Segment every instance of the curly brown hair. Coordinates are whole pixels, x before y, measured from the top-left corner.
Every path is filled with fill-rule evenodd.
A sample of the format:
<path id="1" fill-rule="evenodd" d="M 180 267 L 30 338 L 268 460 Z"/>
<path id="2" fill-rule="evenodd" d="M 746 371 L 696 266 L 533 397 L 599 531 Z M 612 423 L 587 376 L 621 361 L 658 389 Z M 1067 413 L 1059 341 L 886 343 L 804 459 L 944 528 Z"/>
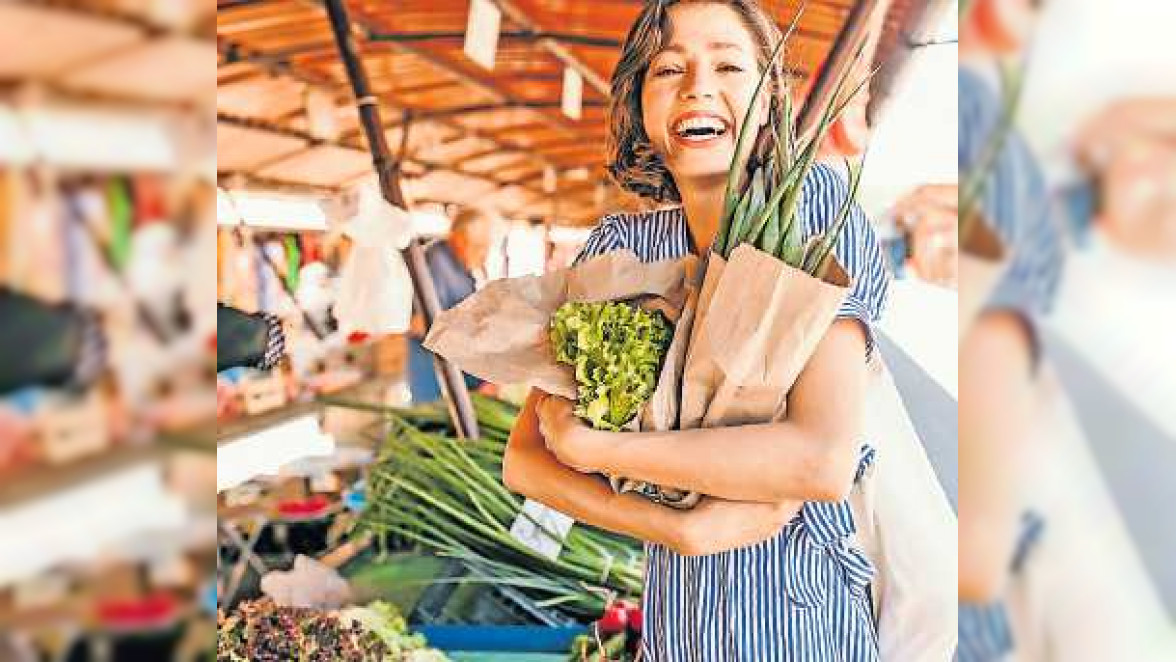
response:
<path id="1" fill-rule="evenodd" d="M 622 47 L 621 57 L 611 79 L 611 96 L 608 109 L 609 129 L 606 141 L 606 166 L 610 176 L 623 189 L 660 203 L 681 202 L 678 189 L 661 157 L 653 147 L 644 127 L 641 98 L 645 76 L 653 59 L 667 44 L 673 29 L 668 10 L 675 5 L 691 3 L 717 4 L 729 7 L 738 15 L 751 35 L 757 47 L 757 59 L 761 68 L 771 59 L 773 49 L 783 36 L 775 22 L 756 0 L 649 0 L 644 5 L 630 30 Z M 777 123 L 783 110 L 782 97 L 788 93 L 785 69 L 778 59 L 769 78 L 769 123 Z M 760 135 L 748 164 L 757 163 L 770 147 L 769 137 Z"/>

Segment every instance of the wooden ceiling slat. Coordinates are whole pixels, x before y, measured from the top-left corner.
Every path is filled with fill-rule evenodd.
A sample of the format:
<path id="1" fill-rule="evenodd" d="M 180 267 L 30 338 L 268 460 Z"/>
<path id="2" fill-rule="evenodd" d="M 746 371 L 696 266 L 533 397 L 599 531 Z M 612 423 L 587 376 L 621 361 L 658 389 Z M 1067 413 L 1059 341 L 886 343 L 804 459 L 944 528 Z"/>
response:
<path id="1" fill-rule="evenodd" d="M 549 208 L 549 200 L 537 188 L 546 164 L 564 170 L 586 168 L 592 181 L 582 184 L 561 179 L 562 216 L 593 213 L 596 181 L 604 176 L 602 148 L 606 132 L 607 83 L 619 56 L 619 47 L 642 3 L 637 0 L 494 0 L 505 12 L 493 71 L 485 71 L 462 52 L 469 0 L 348 0 L 369 77 L 380 100 L 396 110 L 411 109 L 415 119 L 410 135 L 410 153 L 430 165 L 468 177 L 473 170 L 498 183 L 520 181 L 533 201 L 523 203 L 534 209 Z M 218 86 L 240 97 L 244 89 L 271 89 L 266 82 L 273 75 L 330 90 L 338 96 L 343 143 L 361 149 L 365 142 L 353 113 L 346 112 L 351 99 L 320 0 L 218 0 L 217 37 L 238 45 L 249 60 L 218 67 Z M 774 0 L 767 5 L 779 23 L 786 23 L 803 2 L 806 6 L 800 28 L 785 57 L 794 77 L 808 79 L 819 69 L 856 0 Z M 250 111 L 286 127 L 306 127 L 306 116 L 297 105 L 299 96 L 288 91 L 265 96 L 265 103 Z M 569 65 L 587 72 L 581 120 L 573 121 L 560 113 L 563 69 Z M 881 44 L 895 44 L 913 0 L 894 0 Z M 387 113 L 386 134 L 400 134 L 400 112 Z M 625 205 L 636 202 L 611 187 L 608 204 Z M 511 193 L 496 192 L 502 200 L 513 199 Z M 432 134 L 417 138 L 418 129 Z M 446 180 L 457 186 L 460 176 Z"/>
<path id="2" fill-rule="evenodd" d="M 269 70 L 273 73 L 284 73 L 288 77 L 305 84 L 317 85 L 329 89 L 339 89 L 342 85 L 336 81 L 304 70 L 296 72 L 273 64 L 268 64 Z M 484 132 L 472 127 L 468 127 L 453 121 L 441 119 L 441 122 L 445 123 L 463 134 L 483 137 L 501 146 L 504 151 L 523 151 L 525 146 L 514 142 L 505 140 L 495 135 Z M 231 49 L 246 50 L 226 39 L 218 41 L 218 49 Z M 537 160 L 542 161 L 543 157 L 539 155 L 534 155 Z"/>

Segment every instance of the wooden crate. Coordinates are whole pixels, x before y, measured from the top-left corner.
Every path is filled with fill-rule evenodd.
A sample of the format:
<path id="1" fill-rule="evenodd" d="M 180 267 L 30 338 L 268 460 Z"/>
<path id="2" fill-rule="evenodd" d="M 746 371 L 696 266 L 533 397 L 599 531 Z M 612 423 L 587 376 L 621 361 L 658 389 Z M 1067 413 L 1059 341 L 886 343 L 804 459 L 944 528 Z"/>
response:
<path id="1" fill-rule="evenodd" d="M 57 403 L 48 403 L 42 406 L 35 416 L 36 435 L 44 458 L 52 464 L 62 464 L 100 453 L 111 445 L 110 428 L 106 400 L 100 391 L 92 391 L 80 399 Z"/>
<path id="2" fill-rule="evenodd" d="M 286 393 L 285 382 L 282 374 L 276 371 L 268 375 L 250 378 L 243 380 L 240 385 L 241 395 L 243 399 L 243 409 L 246 415 L 256 415 L 279 408 L 286 404 Z"/>

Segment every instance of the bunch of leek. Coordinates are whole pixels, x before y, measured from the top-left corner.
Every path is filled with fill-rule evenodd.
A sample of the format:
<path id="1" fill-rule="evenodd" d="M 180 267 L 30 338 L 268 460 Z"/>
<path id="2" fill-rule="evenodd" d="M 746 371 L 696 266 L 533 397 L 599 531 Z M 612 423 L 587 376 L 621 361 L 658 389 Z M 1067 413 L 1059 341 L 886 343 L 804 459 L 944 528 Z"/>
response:
<path id="1" fill-rule="evenodd" d="M 573 616 L 594 618 L 602 611 L 610 595 L 639 595 L 642 589 L 641 549 L 633 542 L 600 530 L 575 525 L 566 537 L 561 555 L 553 561 L 511 536 L 510 527 L 522 510 L 523 500 L 506 489 L 501 482 L 501 462 L 510 425 L 504 411 L 511 407 L 480 397 L 474 401 L 483 434 L 482 439 L 461 441 L 445 434 L 424 432 L 394 412 L 387 412 L 393 429 L 369 475 L 367 506 L 358 523 L 359 530 L 373 533 L 379 539 L 390 533 L 437 554 L 461 560 L 472 573 L 459 580 L 515 587 L 532 597 L 541 606 L 557 607 Z M 446 419 L 444 410 L 409 409 L 412 416 L 442 425 Z"/>
<path id="2" fill-rule="evenodd" d="M 846 91 L 850 75 L 845 73 L 836 82 L 834 90 L 813 131 L 799 136 L 793 120 L 794 110 L 790 95 L 782 94 L 783 111 L 780 123 L 764 128 L 771 133 L 759 138 L 765 154 L 753 155 L 746 168 L 740 166 L 748 157 L 754 110 L 762 101 L 766 85 L 786 42 L 797 27 L 799 12 L 775 48 L 756 86 L 751 103 L 742 120 L 728 177 L 720 226 L 714 249 L 726 259 L 740 243 L 748 243 L 794 267 L 816 277 L 823 277 L 836 242 L 850 215 L 861 179 L 861 166 L 845 162 L 849 175 L 849 194 L 840 207 L 835 221 L 829 231 L 806 242 L 796 211 L 807 175 L 815 164 L 819 149 L 833 124 L 871 77 L 866 75 L 852 90 Z M 852 72 L 864 53 L 860 47 L 847 70 Z"/>

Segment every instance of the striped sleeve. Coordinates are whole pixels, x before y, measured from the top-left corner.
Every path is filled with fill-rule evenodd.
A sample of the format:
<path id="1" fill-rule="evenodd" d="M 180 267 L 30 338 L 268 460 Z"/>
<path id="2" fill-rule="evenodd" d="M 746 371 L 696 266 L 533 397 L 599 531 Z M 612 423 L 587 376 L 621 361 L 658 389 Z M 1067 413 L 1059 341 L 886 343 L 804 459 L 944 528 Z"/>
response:
<path id="1" fill-rule="evenodd" d="M 592 231 L 573 262 L 573 266 L 584 261 L 616 249 L 620 246 L 620 236 L 615 226 L 614 216 L 606 216 Z"/>
<path id="2" fill-rule="evenodd" d="M 866 333 L 866 357 L 871 357 L 875 344 L 874 324 L 880 319 L 889 295 L 890 278 L 882 248 L 874 228 L 862 209 L 854 202 L 841 236 L 835 245 L 834 254 L 851 279 L 850 289 L 838 313 L 838 318 L 855 319 L 860 321 Z M 836 220 L 838 211 L 850 193 L 847 183 L 833 168 L 820 163 L 810 171 L 802 196 L 806 235 L 810 237 L 829 231 Z"/>
<path id="3" fill-rule="evenodd" d="M 1007 136 L 989 174 L 980 202 L 986 217 L 1011 252 L 1010 264 L 984 307 L 987 312 L 1013 312 L 1026 322 L 1035 354 L 1039 347 L 1038 330 L 1039 320 L 1050 308 L 1060 279 L 1064 260 L 1064 249 L 1057 209 L 1050 198 L 1044 177 L 1027 144 L 1019 133 L 1012 131 Z M 960 103 L 959 116 L 959 170 L 963 180 L 978 166 L 982 154 L 1000 119 L 1000 101 L 983 79 L 966 69 L 961 69 L 959 76 Z"/>

